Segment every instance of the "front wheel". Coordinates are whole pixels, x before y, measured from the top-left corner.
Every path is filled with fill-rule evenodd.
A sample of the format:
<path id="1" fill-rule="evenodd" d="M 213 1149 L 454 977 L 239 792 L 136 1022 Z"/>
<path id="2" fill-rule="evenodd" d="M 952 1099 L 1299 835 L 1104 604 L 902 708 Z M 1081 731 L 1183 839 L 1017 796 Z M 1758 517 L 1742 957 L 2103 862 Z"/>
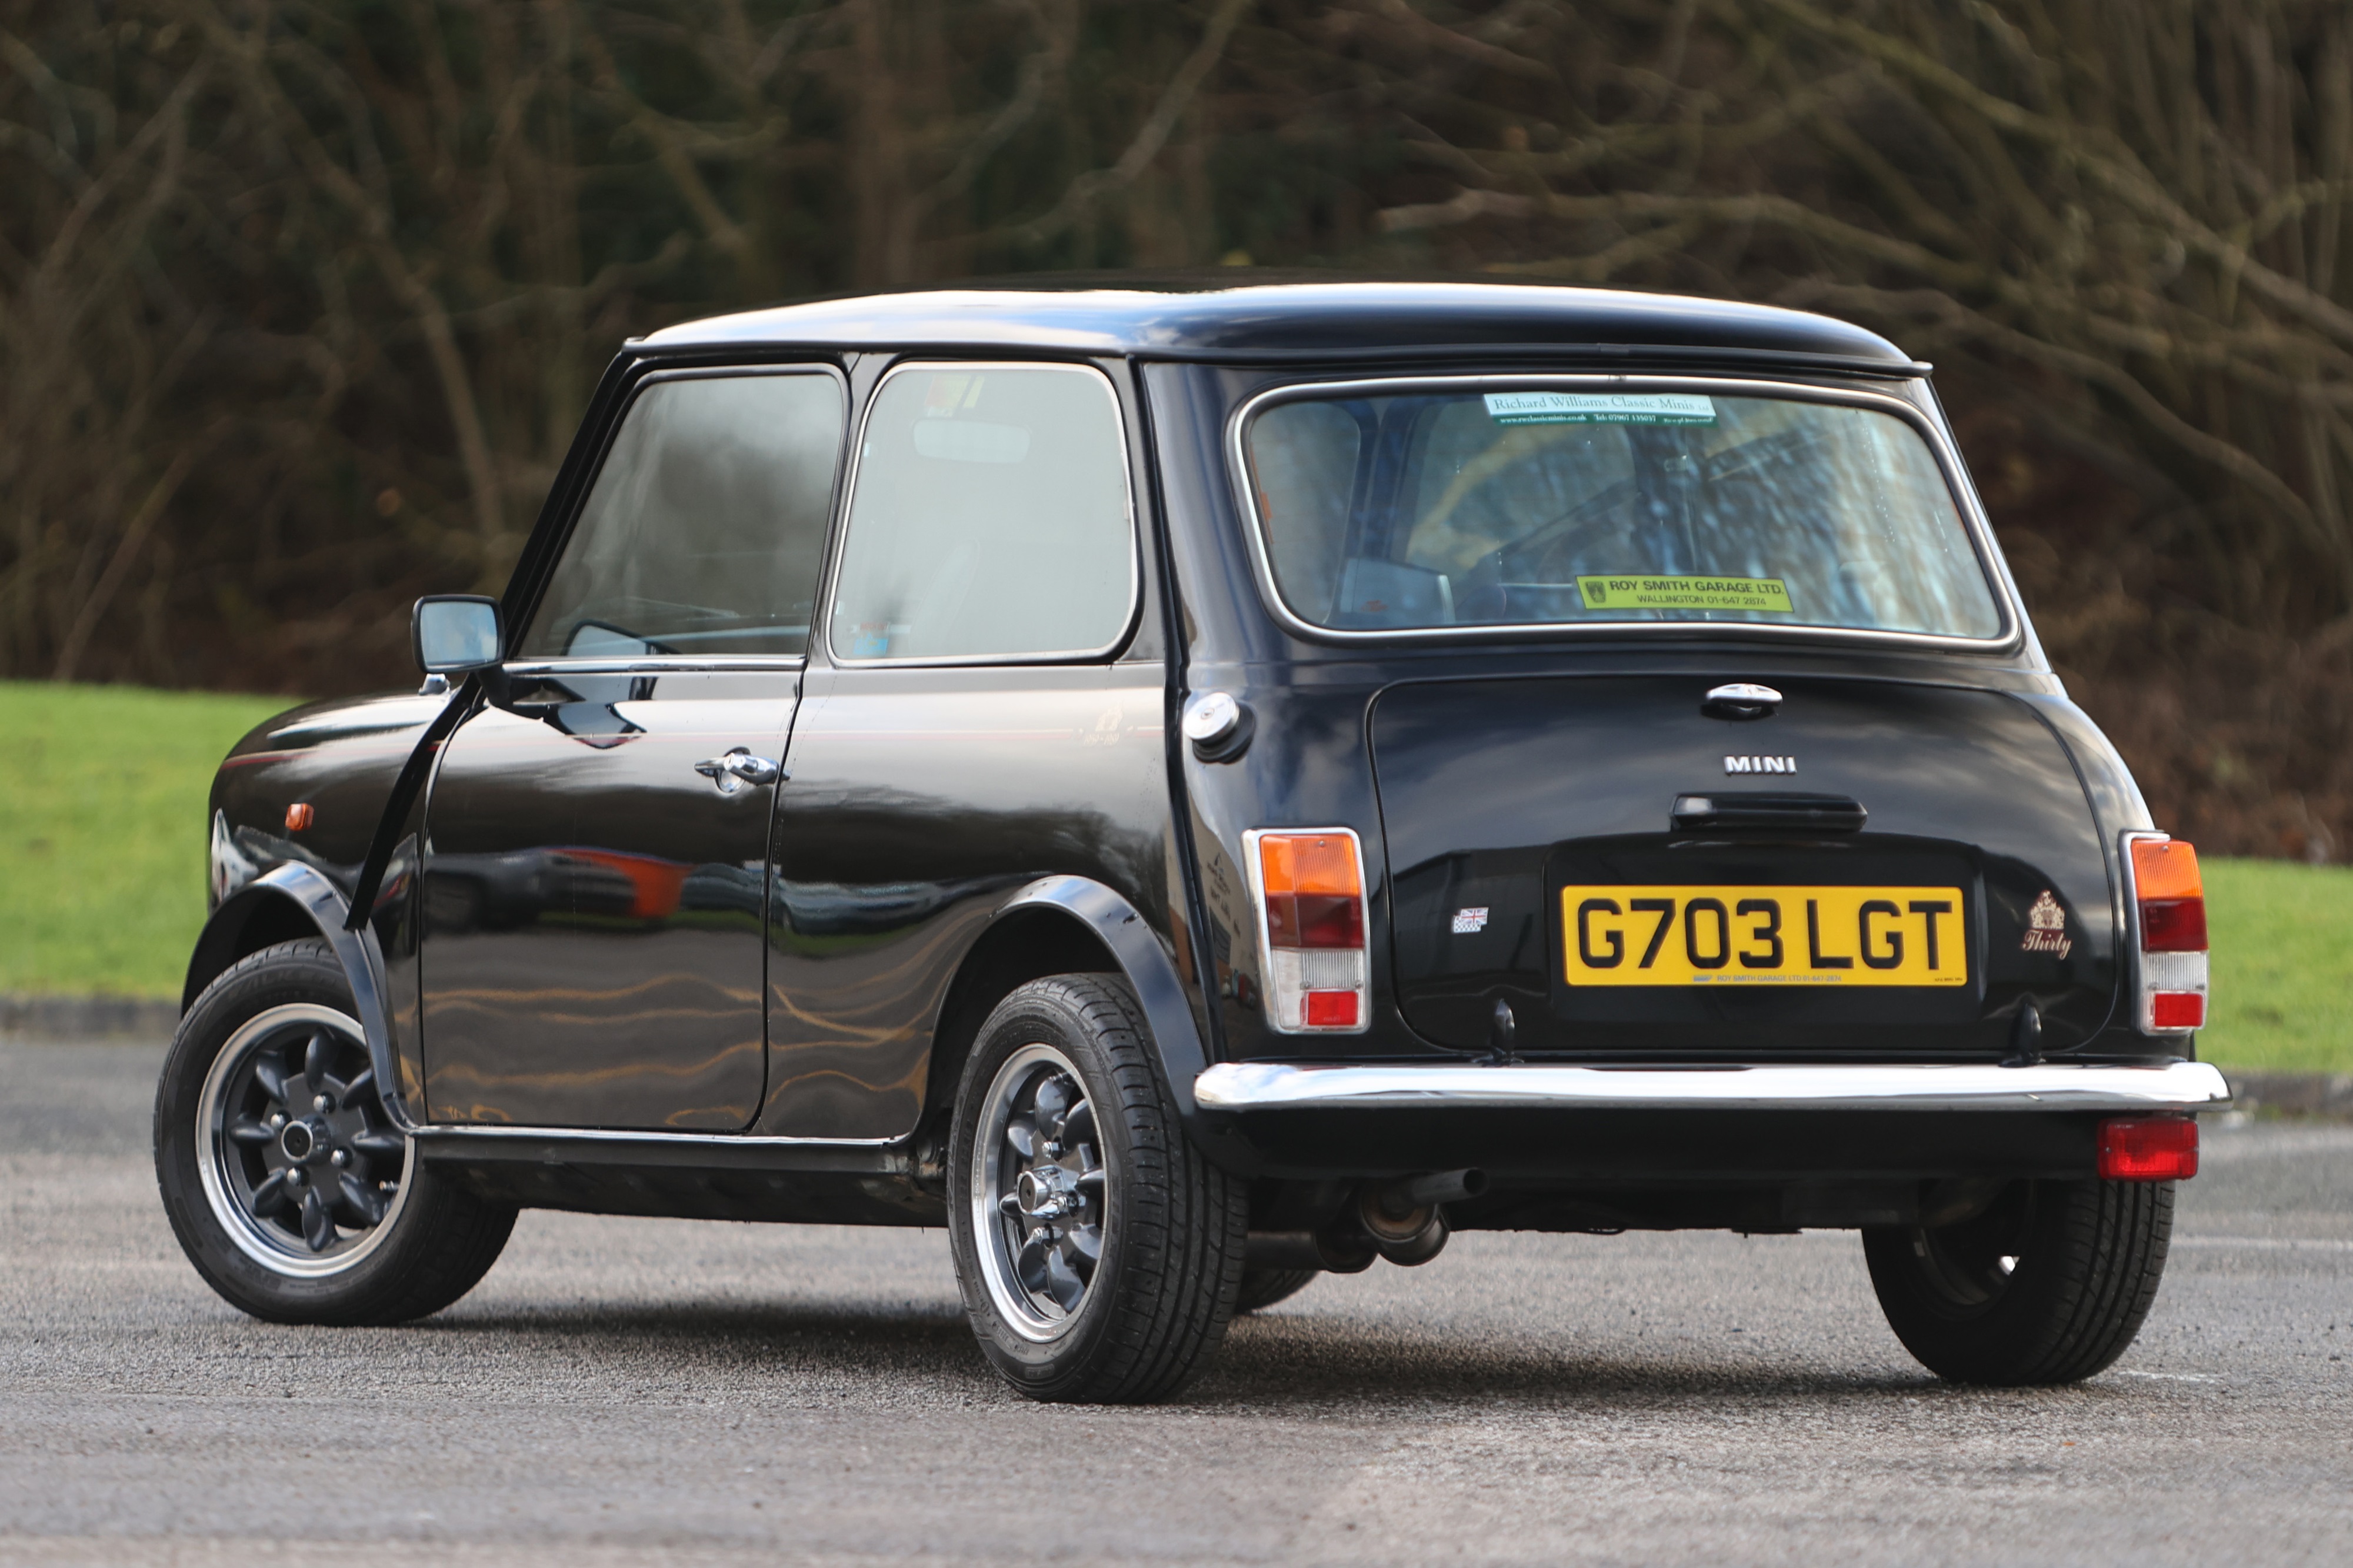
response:
<path id="1" fill-rule="evenodd" d="M 247 957 L 217 978 L 186 1013 L 165 1061 L 155 1104 L 154 1149 L 160 1192 L 175 1234 L 197 1271 L 227 1301 L 257 1317 L 282 1323 L 392 1323 L 427 1315 L 458 1300 L 491 1268 L 512 1229 L 515 1209 L 478 1200 L 436 1174 L 386 1116 L 346 980 L 323 940 L 284 942 Z"/>
<path id="2" fill-rule="evenodd" d="M 1863 1232 L 1866 1259 L 1874 1288 L 1890 1325 L 1911 1353 L 1932 1372 L 1950 1381 L 2001 1386 L 2062 1384 L 2087 1378 L 2111 1364 L 2132 1342 L 2153 1301 L 2168 1252 L 2175 1196 L 2174 1183 L 2086 1181 L 2013 1181 L 1983 1212 L 1946 1226 L 1881 1227 Z"/>
<path id="3" fill-rule="evenodd" d="M 1029 983 L 1010 993 L 984 1024 L 961 1079 L 949 1160 L 951 1238 L 965 1306 L 984 1353 L 1017 1392 L 1044 1401 L 1136 1404 L 1174 1395 L 1202 1368 L 1222 1338 L 1240 1288 L 1247 1234 L 1247 1186 L 1208 1163 L 1182 1131 L 1134 997 L 1114 977 L 1073 973 Z"/>

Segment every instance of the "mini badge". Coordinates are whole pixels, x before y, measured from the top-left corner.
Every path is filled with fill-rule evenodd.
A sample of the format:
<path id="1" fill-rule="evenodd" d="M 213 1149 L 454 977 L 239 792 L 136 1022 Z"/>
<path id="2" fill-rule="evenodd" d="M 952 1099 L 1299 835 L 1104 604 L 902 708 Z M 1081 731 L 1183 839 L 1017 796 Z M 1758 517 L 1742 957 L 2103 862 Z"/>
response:
<path id="1" fill-rule="evenodd" d="M 2048 952 L 2064 960 L 2072 952 L 2072 940 L 2066 933 L 2064 910 L 2055 900 L 2051 889 L 2043 889 L 2028 911 L 2028 928 L 2021 937 L 2021 951 L 2030 952 Z"/>
<path id="2" fill-rule="evenodd" d="M 1453 934 L 1468 934 L 1482 931 L 1489 920 L 1490 908 L 1482 906 L 1460 908 L 1452 916 L 1451 930 Z"/>

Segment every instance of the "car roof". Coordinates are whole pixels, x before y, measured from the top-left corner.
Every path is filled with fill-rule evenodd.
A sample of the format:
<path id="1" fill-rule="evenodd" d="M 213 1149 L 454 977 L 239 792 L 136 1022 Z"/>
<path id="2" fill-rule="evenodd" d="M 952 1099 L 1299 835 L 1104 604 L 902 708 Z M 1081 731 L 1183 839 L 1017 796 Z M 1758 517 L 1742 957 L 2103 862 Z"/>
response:
<path id="1" fill-rule="evenodd" d="M 1905 377 L 1927 372 L 1880 335 L 1831 318 L 1779 308 L 1660 293 L 1505 282 L 1357 279 L 1220 268 L 1200 273 L 1038 277 L 826 298 L 681 323 L 633 342 L 639 353 L 776 346 L 1002 351 L 1028 349 L 1184 360 L 1247 362 L 1461 356 L 1599 360 L 1779 361 Z"/>

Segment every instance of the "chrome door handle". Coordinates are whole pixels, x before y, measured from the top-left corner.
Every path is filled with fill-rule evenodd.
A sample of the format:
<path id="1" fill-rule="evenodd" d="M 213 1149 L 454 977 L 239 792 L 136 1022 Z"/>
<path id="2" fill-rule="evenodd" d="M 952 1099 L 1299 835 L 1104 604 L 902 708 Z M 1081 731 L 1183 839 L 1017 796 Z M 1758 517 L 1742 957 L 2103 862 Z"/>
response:
<path id="1" fill-rule="evenodd" d="M 693 764 L 694 771 L 712 780 L 722 794 L 732 795 L 746 784 L 768 784 L 788 776 L 776 761 L 749 753 L 748 748 L 737 747 L 719 757 L 703 760 Z"/>

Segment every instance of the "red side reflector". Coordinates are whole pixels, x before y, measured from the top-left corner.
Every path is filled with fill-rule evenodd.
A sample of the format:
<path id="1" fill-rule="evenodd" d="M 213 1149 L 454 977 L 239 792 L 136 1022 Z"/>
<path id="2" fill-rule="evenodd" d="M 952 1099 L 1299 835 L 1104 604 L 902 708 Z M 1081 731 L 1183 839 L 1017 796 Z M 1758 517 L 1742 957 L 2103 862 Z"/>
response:
<path id="1" fill-rule="evenodd" d="M 2196 1176 L 2199 1165 L 2199 1138 L 2196 1120 L 2187 1117 L 2113 1119 L 2100 1123 L 2098 1134 L 2098 1173 L 2103 1179 L 2152 1181 L 2187 1179 Z"/>
<path id="2" fill-rule="evenodd" d="M 2189 1030 L 2203 1027 L 2206 996 L 2197 993 L 2158 992 L 2152 997 L 2152 1026 L 2159 1030 Z"/>
<path id="3" fill-rule="evenodd" d="M 1354 990 L 1310 990 L 1305 994 L 1304 1023 L 1311 1027 L 1353 1027 L 1358 1021 L 1358 996 Z"/>

